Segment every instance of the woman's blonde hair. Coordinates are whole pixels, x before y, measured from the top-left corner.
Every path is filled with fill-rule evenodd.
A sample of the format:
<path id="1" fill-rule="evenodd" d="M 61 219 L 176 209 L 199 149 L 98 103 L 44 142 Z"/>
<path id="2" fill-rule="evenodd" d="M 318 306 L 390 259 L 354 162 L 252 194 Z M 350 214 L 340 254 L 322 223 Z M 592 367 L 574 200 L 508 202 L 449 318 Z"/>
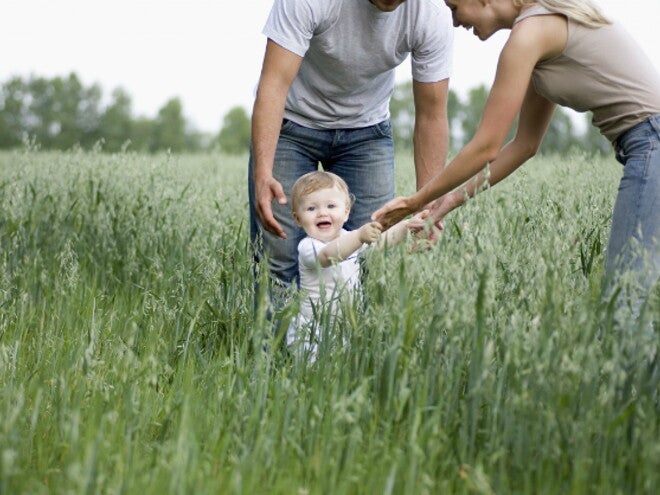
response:
<path id="1" fill-rule="evenodd" d="M 605 17 L 597 6 L 589 0 L 513 0 L 514 5 L 518 7 L 523 7 L 535 4 L 539 4 L 554 13 L 561 14 L 578 23 L 593 28 L 597 28 L 612 22 Z"/>
<path id="2" fill-rule="evenodd" d="M 346 204 L 348 208 L 351 208 L 354 202 L 354 196 L 350 193 L 346 182 L 340 177 L 333 173 L 319 170 L 307 173 L 300 177 L 294 184 L 291 190 L 291 209 L 294 213 L 298 205 L 302 198 L 313 192 L 323 189 L 332 188 L 336 188 L 346 195 Z"/>

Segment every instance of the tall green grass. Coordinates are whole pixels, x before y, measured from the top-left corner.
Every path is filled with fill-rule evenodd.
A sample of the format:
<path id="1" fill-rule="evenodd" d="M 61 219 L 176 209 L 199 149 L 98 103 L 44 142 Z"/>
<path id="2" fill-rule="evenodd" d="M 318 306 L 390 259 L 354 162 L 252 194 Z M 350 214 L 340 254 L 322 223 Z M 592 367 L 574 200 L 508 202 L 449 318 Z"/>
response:
<path id="1" fill-rule="evenodd" d="M 656 493 L 660 479 L 658 332 L 644 327 L 616 328 L 610 304 L 600 296 L 603 256 L 620 168 L 613 160 L 581 156 L 535 159 L 508 182 L 480 196 L 449 217 L 439 243 L 429 251 L 411 254 L 403 248 L 369 257 L 364 307 L 353 306 L 329 329 L 345 346 L 322 346 L 314 364 L 290 361 L 265 315 L 264 294 L 257 293 L 248 241 L 245 157 L 68 153 L 41 153 L 29 150 L 0 155 L 0 493 L 284 493 L 288 494 L 363 493 L 531 493 L 535 494 Z M 398 159 L 400 193 L 411 192 L 411 157 Z M 645 319 L 659 318 L 660 305 L 656 294 L 645 310 Z M 284 322 L 296 312 L 294 303 L 279 315 Z"/>

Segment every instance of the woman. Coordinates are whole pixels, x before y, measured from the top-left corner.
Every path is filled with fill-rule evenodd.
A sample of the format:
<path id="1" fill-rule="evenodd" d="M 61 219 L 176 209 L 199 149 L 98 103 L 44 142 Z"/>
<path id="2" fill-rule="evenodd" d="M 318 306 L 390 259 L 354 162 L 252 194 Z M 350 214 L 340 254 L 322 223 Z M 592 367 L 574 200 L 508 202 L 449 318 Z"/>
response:
<path id="1" fill-rule="evenodd" d="M 431 217 L 438 222 L 449 212 L 463 203 L 465 196 L 473 196 L 486 179 L 492 185 L 505 178 L 536 153 L 550 122 L 556 103 L 581 111 L 593 111 L 593 125 L 614 144 L 617 159 L 625 166 L 616 200 L 606 258 L 606 271 L 609 278 L 631 268 L 637 285 L 646 293 L 657 282 L 660 269 L 660 76 L 629 35 L 616 23 L 605 18 L 595 5 L 586 0 L 445 0 L 452 13 L 455 27 L 463 26 L 484 41 L 499 29 L 511 29 L 511 34 L 500 55 L 495 79 L 477 132 L 451 163 L 411 197 L 396 198 L 374 213 L 373 219 L 388 227 L 432 201 Z M 502 147 L 515 117 L 519 115 L 519 127 L 514 139 Z M 487 179 L 482 171 L 490 163 Z M 464 188 L 454 189 L 469 180 Z"/>

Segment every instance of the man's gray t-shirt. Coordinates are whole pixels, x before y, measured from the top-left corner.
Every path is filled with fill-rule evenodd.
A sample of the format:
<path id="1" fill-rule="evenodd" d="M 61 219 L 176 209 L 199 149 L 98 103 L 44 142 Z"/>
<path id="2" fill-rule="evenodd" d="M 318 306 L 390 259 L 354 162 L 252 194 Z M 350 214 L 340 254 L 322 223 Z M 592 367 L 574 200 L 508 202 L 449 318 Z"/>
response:
<path id="1" fill-rule="evenodd" d="M 362 128 L 381 122 L 389 117 L 389 100 L 394 87 L 395 69 L 411 54 L 412 79 L 421 82 L 436 82 L 449 78 L 452 64 L 453 30 L 450 10 L 439 0 L 407 0 L 392 12 L 382 12 L 367 0 L 276 0 L 262 32 L 272 41 L 303 58 L 302 64 L 288 94 L 285 109 L 285 118 L 310 128 L 323 129 Z"/>

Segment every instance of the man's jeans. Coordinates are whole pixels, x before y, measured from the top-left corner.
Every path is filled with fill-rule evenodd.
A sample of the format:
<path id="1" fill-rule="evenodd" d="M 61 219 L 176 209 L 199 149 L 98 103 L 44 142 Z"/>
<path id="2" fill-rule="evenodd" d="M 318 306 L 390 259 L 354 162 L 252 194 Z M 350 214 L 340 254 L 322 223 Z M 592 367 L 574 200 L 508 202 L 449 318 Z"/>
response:
<path id="1" fill-rule="evenodd" d="M 256 214 L 253 170 L 255 164 L 251 153 L 249 162 L 248 181 L 250 209 L 250 234 L 259 260 L 266 253 L 270 272 L 285 286 L 297 283 L 298 275 L 297 245 L 306 234 L 294 221 L 290 208 L 290 191 L 295 181 L 304 174 L 318 169 L 319 162 L 324 170 L 335 173 L 346 181 L 350 192 L 356 199 L 345 227 L 348 231 L 353 230 L 370 221 L 371 214 L 394 196 L 394 160 L 391 122 L 387 120 L 372 126 L 355 129 L 321 130 L 307 128 L 284 119 L 275 156 L 273 175 L 281 184 L 288 200 L 287 205 L 280 205 L 276 202 L 271 203 L 275 219 L 280 223 L 287 234 L 287 239 L 280 238 L 266 231 L 262 226 Z"/>

